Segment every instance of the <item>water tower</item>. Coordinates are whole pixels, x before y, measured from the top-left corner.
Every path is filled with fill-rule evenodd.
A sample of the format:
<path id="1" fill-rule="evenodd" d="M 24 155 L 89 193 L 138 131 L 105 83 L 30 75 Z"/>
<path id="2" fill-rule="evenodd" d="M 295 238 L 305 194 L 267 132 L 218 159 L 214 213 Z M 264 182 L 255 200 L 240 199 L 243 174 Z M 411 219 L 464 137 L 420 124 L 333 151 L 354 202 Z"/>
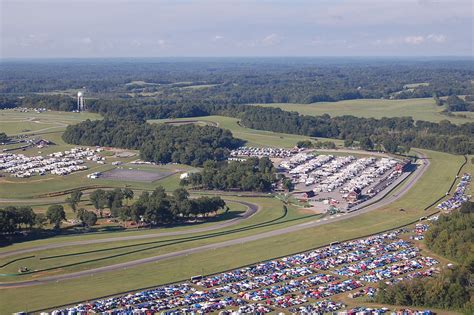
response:
<path id="1" fill-rule="evenodd" d="M 79 111 L 80 112 L 85 110 L 85 109 L 84 93 L 81 91 L 80 91 L 77 94 L 77 111 Z"/>

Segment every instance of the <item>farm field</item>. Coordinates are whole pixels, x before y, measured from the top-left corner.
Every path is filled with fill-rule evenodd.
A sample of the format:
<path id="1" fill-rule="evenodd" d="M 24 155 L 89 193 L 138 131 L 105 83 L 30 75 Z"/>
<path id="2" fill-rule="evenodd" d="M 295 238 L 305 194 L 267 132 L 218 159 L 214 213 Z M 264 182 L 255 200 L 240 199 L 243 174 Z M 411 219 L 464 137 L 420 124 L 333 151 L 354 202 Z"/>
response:
<path id="1" fill-rule="evenodd" d="M 280 133 L 276 133 L 268 131 L 257 130 L 243 127 L 238 124 L 239 119 L 230 117 L 218 116 L 207 116 L 203 117 L 185 118 L 173 119 L 149 120 L 150 123 L 176 122 L 193 120 L 200 124 L 207 122 L 216 123 L 221 128 L 228 129 L 232 132 L 233 136 L 247 141 L 246 146 L 264 147 L 278 147 L 291 148 L 295 146 L 298 141 L 311 139 L 308 137 L 304 136 Z M 322 140 L 327 140 L 334 141 L 338 145 L 342 145 L 344 141 L 337 139 L 319 138 Z"/>
<path id="2" fill-rule="evenodd" d="M 398 117 L 411 116 L 415 120 L 422 120 L 436 122 L 443 120 L 449 120 L 454 123 L 460 124 L 474 121 L 474 113 L 470 112 L 459 112 L 455 114 L 467 115 L 467 118 L 455 117 L 450 117 L 441 113 L 444 108 L 443 106 L 437 106 L 432 98 L 420 98 L 416 99 L 395 100 L 377 99 L 362 99 L 332 102 L 324 102 L 309 104 L 273 103 L 275 104 L 252 104 L 265 107 L 277 107 L 287 111 L 295 111 L 301 114 L 318 116 L 319 115 L 327 114 L 334 116 L 353 115 L 359 117 L 377 118 L 388 117 Z"/>
<path id="3" fill-rule="evenodd" d="M 411 222 L 422 216 L 435 212 L 431 209 L 427 211 L 421 210 L 447 191 L 459 167 L 464 160 L 462 157 L 431 151 L 422 151 L 429 156 L 431 163 L 430 167 L 419 182 L 400 200 L 386 207 L 345 220 L 335 222 L 316 227 L 240 244 L 143 265 L 119 271 L 114 271 L 94 275 L 94 286 L 90 287 L 90 277 L 64 281 L 37 286 L 7 290 L 5 295 L 8 302 L 4 309 L 9 312 L 21 308 L 36 309 L 57 303 L 67 303 L 121 291 L 156 285 L 188 278 L 193 275 L 200 274 L 207 274 L 220 271 L 271 258 L 305 250 L 332 242 L 365 235 L 394 227 Z M 12 297 L 17 294 L 27 294 L 35 297 L 29 300 L 27 307 L 21 301 L 15 302 Z M 465 170 L 472 169 L 472 165 L 468 164 Z M 404 212 L 398 211 L 402 207 L 406 208 Z M 279 208 L 274 207 L 274 212 Z M 260 233 L 267 229 L 261 229 Z M 148 275 L 157 275 L 152 277 Z"/>

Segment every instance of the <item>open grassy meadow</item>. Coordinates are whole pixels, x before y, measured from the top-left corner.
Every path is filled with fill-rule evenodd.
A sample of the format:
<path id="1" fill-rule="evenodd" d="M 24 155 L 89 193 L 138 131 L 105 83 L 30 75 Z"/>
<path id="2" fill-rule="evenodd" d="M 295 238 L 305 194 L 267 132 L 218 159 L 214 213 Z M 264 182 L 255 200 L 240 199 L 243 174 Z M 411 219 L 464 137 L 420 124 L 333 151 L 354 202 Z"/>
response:
<path id="1" fill-rule="evenodd" d="M 358 237 L 396 227 L 413 221 L 436 211 L 432 208 L 427 211 L 423 209 L 444 194 L 448 189 L 464 158 L 444 153 L 423 150 L 429 157 L 431 165 L 425 174 L 403 198 L 386 207 L 345 220 L 330 223 L 317 227 L 304 229 L 299 231 L 223 248 L 198 253 L 122 270 L 98 274 L 93 276 L 43 285 L 2 291 L 6 301 L 1 311 L 9 312 L 28 309 L 36 309 L 58 304 L 90 299 L 99 296 L 186 279 L 193 275 L 213 273 L 255 262 L 301 251 L 350 238 Z M 173 240 L 165 239 L 165 248 L 153 253 L 159 254 L 180 249 L 192 244 L 193 246 L 220 241 L 230 238 L 243 236 L 253 232 L 247 230 L 203 240 L 197 239 L 188 244 L 169 244 Z M 278 217 L 281 213 L 281 206 L 267 204 L 269 212 L 262 212 L 258 215 L 266 217 L 271 214 Z M 266 226 L 258 229 L 258 233 L 278 228 L 293 223 L 284 221 L 282 224 Z M 32 297 L 26 304 L 13 298 L 19 295 L 27 295 Z M 473 166 L 469 162 L 465 167 L 465 171 L 472 171 Z M 277 199 L 260 198 L 254 202 L 261 204 L 263 200 L 273 200 Z M 406 211 L 402 212 L 398 210 L 403 207 Z M 77 250 L 69 247 L 66 251 Z M 52 240 L 44 240 L 37 243 L 47 242 Z M 256 216 L 252 220 L 261 220 Z M 301 215 L 293 212 L 296 217 Z M 134 258 L 145 254 L 138 254 Z M 94 285 L 90 285 L 92 278 Z M 313 217 L 305 220 L 314 220 Z"/>
<path id="2" fill-rule="evenodd" d="M 84 112 L 79 113 L 67 112 L 49 111 L 38 113 L 33 110 L 29 110 L 28 112 L 22 112 L 18 110 L 9 109 L 7 110 L 0 110 L 0 132 L 4 132 L 8 135 L 31 134 L 41 134 L 47 132 L 64 130 L 67 125 L 74 124 L 87 119 L 95 120 L 102 119 L 100 115 L 92 113 Z"/>
<path id="3" fill-rule="evenodd" d="M 276 133 L 268 131 L 257 130 L 243 127 L 237 123 L 240 121 L 236 118 L 220 116 L 207 116 L 203 117 L 183 118 L 175 119 L 149 120 L 150 123 L 176 122 L 193 120 L 200 124 L 207 122 L 216 123 L 221 128 L 228 129 L 232 132 L 233 136 L 247 141 L 246 146 L 264 147 L 282 147 L 291 148 L 295 146 L 298 141 L 311 139 L 308 137 L 304 136 L 280 133 Z M 342 145 L 344 141 L 337 139 L 320 138 L 323 140 L 327 140 L 334 141 L 338 145 Z"/>
<path id="4" fill-rule="evenodd" d="M 287 111 L 295 111 L 301 114 L 314 116 L 326 114 L 333 116 L 353 115 L 359 117 L 370 117 L 374 118 L 411 116 L 415 120 L 422 120 L 436 122 L 443 120 L 449 120 L 454 123 L 460 124 L 474 121 L 474 113 L 470 112 L 460 112 L 455 114 L 467 115 L 466 118 L 446 116 L 441 113 L 445 108 L 442 106 L 437 106 L 432 98 L 420 98 L 416 99 L 395 100 L 377 99 L 363 99 L 332 102 L 324 102 L 309 104 L 276 103 L 272 104 L 254 104 L 265 107 L 277 107 Z"/>

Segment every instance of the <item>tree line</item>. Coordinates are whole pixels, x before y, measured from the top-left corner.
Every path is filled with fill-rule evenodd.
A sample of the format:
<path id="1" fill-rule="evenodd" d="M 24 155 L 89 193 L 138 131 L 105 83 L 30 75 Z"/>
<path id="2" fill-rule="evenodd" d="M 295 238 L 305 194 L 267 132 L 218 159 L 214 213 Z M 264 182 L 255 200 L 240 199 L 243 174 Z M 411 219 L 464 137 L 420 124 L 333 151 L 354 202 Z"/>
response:
<path id="1" fill-rule="evenodd" d="M 52 205 L 47 210 L 45 214 L 41 213 L 35 213 L 30 206 L 8 206 L 0 210 L 0 234 L 8 235 L 23 231 L 30 231 L 35 227 L 41 230 L 48 222 L 52 224 L 54 229 L 58 229 L 62 221 L 66 218 L 63 206 L 59 205 Z"/>
<path id="2" fill-rule="evenodd" d="M 225 162 L 208 161 L 204 163 L 202 172 L 191 173 L 185 178 L 181 180 L 181 185 L 190 186 L 194 188 L 205 189 L 253 191 L 266 192 L 272 190 L 272 185 L 276 180 L 275 169 L 272 162 L 269 158 L 264 157 L 262 158 L 250 158 L 245 161 L 239 162 Z"/>

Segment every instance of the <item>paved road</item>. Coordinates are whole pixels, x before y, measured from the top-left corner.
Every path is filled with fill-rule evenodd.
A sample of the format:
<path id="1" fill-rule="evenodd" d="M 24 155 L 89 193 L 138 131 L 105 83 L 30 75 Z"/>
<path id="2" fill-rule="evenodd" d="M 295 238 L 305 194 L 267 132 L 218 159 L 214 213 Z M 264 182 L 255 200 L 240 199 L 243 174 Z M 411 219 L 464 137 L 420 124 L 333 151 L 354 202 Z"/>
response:
<path id="1" fill-rule="evenodd" d="M 325 224 L 347 219 L 385 206 L 400 198 L 410 190 L 417 181 L 421 178 L 428 168 L 430 163 L 423 154 L 418 153 L 423 162 L 412 175 L 404 185 L 402 189 L 396 193 L 387 196 L 379 202 L 354 212 L 332 216 L 328 218 L 315 220 L 280 229 L 240 238 L 178 251 L 146 258 L 82 271 L 61 275 L 46 276 L 40 279 L 14 283 L 1 283 L 0 288 L 12 288 L 23 287 L 76 278 L 93 275 L 99 273 L 129 268 L 144 264 L 187 255 L 213 249 L 217 249 L 234 245 L 237 245 L 262 239 L 298 231 L 304 229 L 315 227 Z M 91 241 L 85 241 L 89 245 Z M 124 237 L 125 241 L 128 238 Z"/>
<path id="2" fill-rule="evenodd" d="M 243 214 L 233 219 L 221 223 L 217 223 L 210 226 L 188 230 L 180 231 L 167 232 L 130 236 L 125 236 L 91 240 L 75 241 L 44 245 L 30 248 L 7 251 L 0 253 L 0 258 L 5 258 L 13 255 L 24 254 L 44 250 L 53 249 L 71 246 L 96 244 L 119 241 L 125 241 L 145 239 L 170 236 L 190 235 L 196 233 L 206 232 L 231 226 L 236 224 L 243 220 L 247 219 L 261 209 L 259 206 L 253 203 L 242 201 L 230 200 L 228 201 L 241 204 L 247 207 L 247 211 Z"/>

